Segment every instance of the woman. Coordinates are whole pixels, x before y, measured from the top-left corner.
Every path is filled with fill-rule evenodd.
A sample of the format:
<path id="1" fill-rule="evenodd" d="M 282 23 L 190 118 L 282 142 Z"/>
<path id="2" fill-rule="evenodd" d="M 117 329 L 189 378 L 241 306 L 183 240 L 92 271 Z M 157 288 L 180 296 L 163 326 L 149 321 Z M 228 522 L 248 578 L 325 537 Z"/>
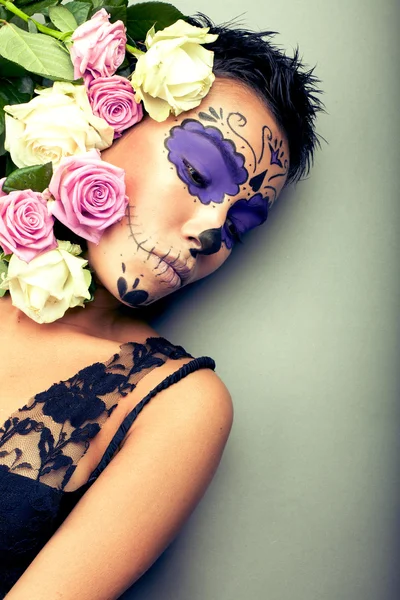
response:
<path id="1" fill-rule="evenodd" d="M 10 267 L 2 285 L 12 293 L 1 298 L 1 338 L 8 347 L 0 366 L 2 385 L 0 411 L 4 422 L 0 450 L 0 488 L 4 500 L 1 514 L 3 537 L 1 550 L 2 592 L 10 600 L 60 597 L 89 599 L 116 598 L 139 578 L 171 541 L 204 493 L 219 463 L 233 421 L 230 394 L 215 373 L 211 358 L 194 359 L 182 348 L 163 339 L 135 314 L 135 309 L 147 305 L 215 271 L 227 260 L 236 241 L 246 232 L 263 223 L 284 185 L 303 176 L 308 170 L 316 143 L 313 120 L 321 105 L 313 95 L 315 80 L 295 58 L 288 59 L 259 34 L 213 26 L 206 18 L 189 20 L 194 27 L 211 27 L 206 48 L 214 53 L 214 83 L 204 98 L 193 108 L 173 111 L 164 121 L 146 116 L 103 151 L 101 158 L 113 173 L 125 173 L 126 199 L 124 214 L 94 239 L 84 218 L 72 231 L 87 240 L 86 259 L 93 271 L 97 286 L 94 299 L 83 309 L 74 305 L 56 320 L 39 323 L 18 302 Z M 60 162 L 49 185 L 53 214 L 62 224 L 71 224 L 61 197 L 72 169 L 86 160 L 72 157 Z M 141 98 L 149 115 L 153 108 L 143 86 Z M 139 62 L 132 81 L 140 95 Z M 96 170 L 98 158 L 93 150 L 87 162 Z M 94 76 L 92 71 L 86 83 L 89 95 Z M 16 137 L 8 142 L 12 157 L 13 146 Z"/>

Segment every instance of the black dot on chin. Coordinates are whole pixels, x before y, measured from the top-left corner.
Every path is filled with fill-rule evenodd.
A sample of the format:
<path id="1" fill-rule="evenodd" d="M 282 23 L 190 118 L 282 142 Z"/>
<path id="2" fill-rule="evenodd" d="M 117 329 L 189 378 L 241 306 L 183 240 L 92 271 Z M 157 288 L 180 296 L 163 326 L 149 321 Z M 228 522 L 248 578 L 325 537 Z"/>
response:
<path id="1" fill-rule="evenodd" d="M 148 299 L 149 295 L 146 291 L 142 290 L 134 290 L 124 294 L 123 298 L 124 302 L 125 302 L 134 307 L 136 307 L 142 304 Z"/>
<path id="2" fill-rule="evenodd" d="M 118 292 L 121 298 L 123 298 L 127 291 L 127 283 L 125 278 L 121 277 L 119 278 L 118 279 L 117 284 Z"/>

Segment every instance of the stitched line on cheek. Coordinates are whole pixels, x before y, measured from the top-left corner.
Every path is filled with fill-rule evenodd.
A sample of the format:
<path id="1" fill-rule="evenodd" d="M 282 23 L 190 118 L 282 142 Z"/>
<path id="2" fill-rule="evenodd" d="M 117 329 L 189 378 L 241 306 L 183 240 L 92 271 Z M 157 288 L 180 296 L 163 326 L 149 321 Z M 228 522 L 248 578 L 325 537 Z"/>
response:
<path id="1" fill-rule="evenodd" d="M 149 255 L 148 258 L 153 254 L 153 250 L 155 249 L 155 246 L 153 246 L 152 251 L 147 250 L 147 249 L 142 245 L 148 241 L 148 238 L 143 241 L 144 242 L 139 242 L 136 237 L 136 235 L 133 230 L 133 217 L 131 214 L 131 206 L 132 205 L 128 204 L 127 209 L 128 224 L 130 232 L 130 236 L 134 241 L 138 249 L 141 249 Z"/>
<path id="2" fill-rule="evenodd" d="M 128 227 L 129 226 L 130 233 L 129 237 L 133 239 L 138 249 L 140 249 L 147 253 L 147 259 L 148 261 L 152 255 L 159 259 L 159 264 L 153 269 L 156 270 L 160 265 L 169 255 L 171 253 L 172 247 L 161 258 L 153 252 L 157 246 L 153 246 L 151 250 L 146 249 L 143 245 L 148 241 L 148 238 L 143 241 L 144 242 L 139 242 L 133 230 L 133 218 L 131 215 L 131 207 L 134 208 L 129 204 L 127 207 Z M 179 251 L 178 255 L 170 264 L 172 267 L 175 262 L 179 260 L 182 251 Z M 187 264 L 187 258 L 184 263 Z"/>

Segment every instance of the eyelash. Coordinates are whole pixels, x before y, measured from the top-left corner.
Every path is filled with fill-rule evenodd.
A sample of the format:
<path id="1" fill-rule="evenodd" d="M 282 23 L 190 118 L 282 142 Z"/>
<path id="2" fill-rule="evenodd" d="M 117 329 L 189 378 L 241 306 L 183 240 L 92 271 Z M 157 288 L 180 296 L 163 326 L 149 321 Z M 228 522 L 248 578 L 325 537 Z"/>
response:
<path id="1" fill-rule="evenodd" d="M 185 159 L 183 159 L 183 163 L 186 169 L 187 174 L 195 185 L 202 188 L 205 188 L 208 183 L 204 177 Z"/>
<path id="2" fill-rule="evenodd" d="M 226 220 L 226 224 L 225 224 L 228 230 L 229 234 L 235 243 L 243 243 L 241 235 L 238 231 L 236 227 L 229 217 Z M 234 231 L 231 231 L 230 227 L 233 226 Z"/>

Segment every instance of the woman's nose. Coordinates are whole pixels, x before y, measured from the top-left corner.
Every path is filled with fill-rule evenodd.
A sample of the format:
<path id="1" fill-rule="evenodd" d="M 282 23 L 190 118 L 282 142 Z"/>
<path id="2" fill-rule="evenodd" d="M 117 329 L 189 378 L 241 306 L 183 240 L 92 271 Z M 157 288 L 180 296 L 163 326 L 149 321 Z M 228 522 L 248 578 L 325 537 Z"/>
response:
<path id="1" fill-rule="evenodd" d="M 222 228 L 225 222 L 227 213 L 229 209 L 229 203 L 222 203 L 216 206 L 207 205 L 197 206 L 190 218 L 186 220 L 182 226 L 181 233 L 186 240 L 192 256 L 199 255 L 208 255 L 216 253 L 220 250 L 222 242 Z"/>
<path id="2" fill-rule="evenodd" d="M 198 237 L 201 245 L 201 249 L 196 249 L 194 248 L 190 249 L 190 253 L 194 258 L 198 255 L 210 255 L 216 253 L 220 250 L 222 242 L 222 228 L 213 228 L 202 232 Z"/>

